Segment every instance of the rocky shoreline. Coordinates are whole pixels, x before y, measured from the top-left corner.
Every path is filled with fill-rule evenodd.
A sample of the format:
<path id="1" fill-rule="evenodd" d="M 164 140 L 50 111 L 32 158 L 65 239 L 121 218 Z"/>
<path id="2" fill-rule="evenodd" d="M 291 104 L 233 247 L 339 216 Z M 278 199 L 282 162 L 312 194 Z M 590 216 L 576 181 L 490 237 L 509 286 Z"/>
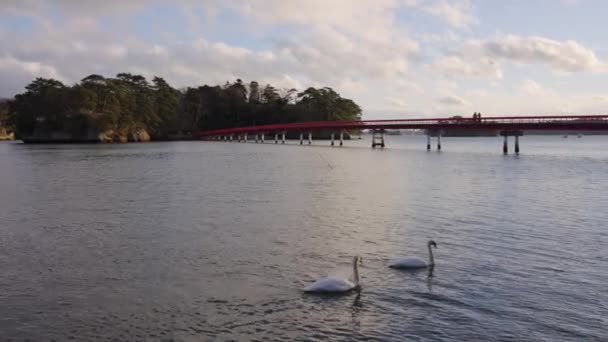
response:
<path id="1" fill-rule="evenodd" d="M 0 141 L 13 140 L 15 140 L 15 135 L 13 132 L 9 132 L 4 128 L 0 128 Z"/>

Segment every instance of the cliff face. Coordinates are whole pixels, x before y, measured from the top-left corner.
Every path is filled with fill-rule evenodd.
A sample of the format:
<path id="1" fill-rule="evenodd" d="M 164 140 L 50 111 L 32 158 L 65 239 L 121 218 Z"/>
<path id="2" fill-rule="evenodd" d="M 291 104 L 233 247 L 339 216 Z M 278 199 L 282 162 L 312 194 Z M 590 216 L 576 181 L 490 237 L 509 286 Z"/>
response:
<path id="1" fill-rule="evenodd" d="M 12 129 L 8 128 L 8 99 L 0 99 L 0 140 L 14 140 L 15 136 Z"/>
<path id="2" fill-rule="evenodd" d="M 9 132 L 4 128 L 0 128 L 0 140 L 14 140 L 15 138 L 15 136 L 13 132 Z"/>
<path id="3" fill-rule="evenodd" d="M 126 131 L 104 130 L 100 130 L 91 125 L 79 130 L 68 131 L 64 130 L 50 129 L 38 124 L 31 134 L 21 134 L 18 138 L 27 143 L 108 143 L 145 142 L 150 141 L 150 136 L 146 130 L 141 128 Z"/>

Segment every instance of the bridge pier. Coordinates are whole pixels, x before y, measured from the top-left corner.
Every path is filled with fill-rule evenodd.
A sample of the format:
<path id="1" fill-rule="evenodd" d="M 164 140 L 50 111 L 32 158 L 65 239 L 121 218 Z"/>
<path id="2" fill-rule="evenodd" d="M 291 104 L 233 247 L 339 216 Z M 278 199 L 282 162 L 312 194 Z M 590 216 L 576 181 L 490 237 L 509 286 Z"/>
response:
<path id="1" fill-rule="evenodd" d="M 331 146 L 334 146 L 335 145 L 334 140 L 334 134 L 332 131 L 331 136 Z"/>
<path id="2" fill-rule="evenodd" d="M 303 133 L 300 133 L 299 140 L 300 138 L 300 145 L 303 145 Z"/>
<path id="3" fill-rule="evenodd" d="M 228 138 L 225 134 L 224 136 L 224 141 L 227 141 L 228 139 Z"/>
<path id="4" fill-rule="evenodd" d="M 310 131 L 308 134 L 308 144 L 311 145 L 312 143 L 312 134 Z"/>
<path id="5" fill-rule="evenodd" d="M 503 146 L 503 154 L 508 154 L 508 137 L 510 136 L 514 136 L 515 140 L 514 152 L 519 155 L 520 150 L 519 141 L 519 137 L 523 135 L 523 131 L 502 131 L 501 130 L 500 135 L 504 137 Z"/>
<path id="6" fill-rule="evenodd" d="M 437 150 L 440 151 L 441 151 L 441 132 L 438 132 L 437 137 Z"/>
<path id="7" fill-rule="evenodd" d="M 275 132 L 274 139 L 275 137 L 275 144 L 278 144 L 278 133 Z"/>
<path id="8" fill-rule="evenodd" d="M 285 134 L 286 134 L 283 130 L 282 135 L 282 144 L 285 144 Z"/>
<path id="9" fill-rule="evenodd" d="M 255 143 L 258 143 L 259 138 L 257 132 L 255 135 Z"/>
<path id="10" fill-rule="evenodd" d="M 372 148 L 376 148 L 374 147 L 379 146 L 382 148 L 386 147 L 385 146 L 384 137 L 384 130 L 382 129 L 380 130 L 373 130 L 372 137 Z"/>
<path id="11" fill-rule="evenodd" d="M 340 131 L 339 140 L 340 140 L 339 142 L 339 146 L 343 146 L 343 131 Z"/>
<path id="12" fill-rule="evenodd" d="M 247 143 L 248 135 L 249 134 L 245 133 L 244 138 L 244 143 Z"/>
<path id="13" fill-rule="evenodd" d="M 263 132 L 261 135 L 261 143 L 264 143 L 265 139 L 265 135 Z"/>
<path id="14" fill-rule="evenodd" d="M 427 133 L 427 151 L 430 151 L 431 149 L 431 137 L 430 133 Z"/>

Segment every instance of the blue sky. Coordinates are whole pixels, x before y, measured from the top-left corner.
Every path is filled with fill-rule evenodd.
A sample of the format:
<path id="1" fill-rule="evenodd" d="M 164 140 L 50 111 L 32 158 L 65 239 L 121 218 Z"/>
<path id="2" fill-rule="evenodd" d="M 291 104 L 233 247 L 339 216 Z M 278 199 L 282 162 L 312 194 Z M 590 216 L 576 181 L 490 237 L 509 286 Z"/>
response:
<path id="1" fill-rule="evenodd" d="M 604 16 L 608 11 L 608 1 L 592 0 L 483 0 L 307 0 L 224 0 L 150 0 L 113 0 L 99 1 L 51 0 L 29 1 L 5 0 L 0 5 L 0 97 L 13 96 L 35 77 L 54 77 L 71 85 L 92 72 L 110 76 L 123 71 L 163 77 L 176 87 L 219 84 L 238 79 L 272 84 L 282 88 L 304 88 L 310 86 L 329 86 L 360 104 L 366 118 L 397 118 L 460 114 L 466 116 L 477 110 L 487 115 L 526 115 L 533 114 L 604 113 L 608 102 L 608 46 L 603 36 L 608 28 Z"/>

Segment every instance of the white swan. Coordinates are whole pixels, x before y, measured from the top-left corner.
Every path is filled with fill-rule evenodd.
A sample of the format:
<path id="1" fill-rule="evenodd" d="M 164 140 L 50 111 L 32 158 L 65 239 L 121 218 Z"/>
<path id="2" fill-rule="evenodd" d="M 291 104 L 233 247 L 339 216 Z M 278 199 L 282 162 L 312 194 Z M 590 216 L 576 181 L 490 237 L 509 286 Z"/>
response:
<path id="1" fill-rule="evenodd" d="M 416 269 L 425 268 L 429 266 L 434 266 L 434 259 L 432 250 L 431 246 L 437 248 L 436 244 L 433 240 L 429 240 L 427 244 L 429 253 L 429 262 L 428 266 L 425 261 L 420 258 L 416 257 L 405 257 L 395 260 L 388 265 L 392 268 L 405 269 Z"/>
<path id="2" fill-rule="evenodd" d="M 304 292 L 329 293 L 346 292 L 351 290 L 360 288 L 359 281 L 358 265 L 361 264 L 362 266 L 362 258 L 359 256 L 355 256 L 353 260 L 353 282 L 347 279 L 336 277 L 331 277 L 333 276 L 323 278 L 311 284 L 303 289 Z"/>

